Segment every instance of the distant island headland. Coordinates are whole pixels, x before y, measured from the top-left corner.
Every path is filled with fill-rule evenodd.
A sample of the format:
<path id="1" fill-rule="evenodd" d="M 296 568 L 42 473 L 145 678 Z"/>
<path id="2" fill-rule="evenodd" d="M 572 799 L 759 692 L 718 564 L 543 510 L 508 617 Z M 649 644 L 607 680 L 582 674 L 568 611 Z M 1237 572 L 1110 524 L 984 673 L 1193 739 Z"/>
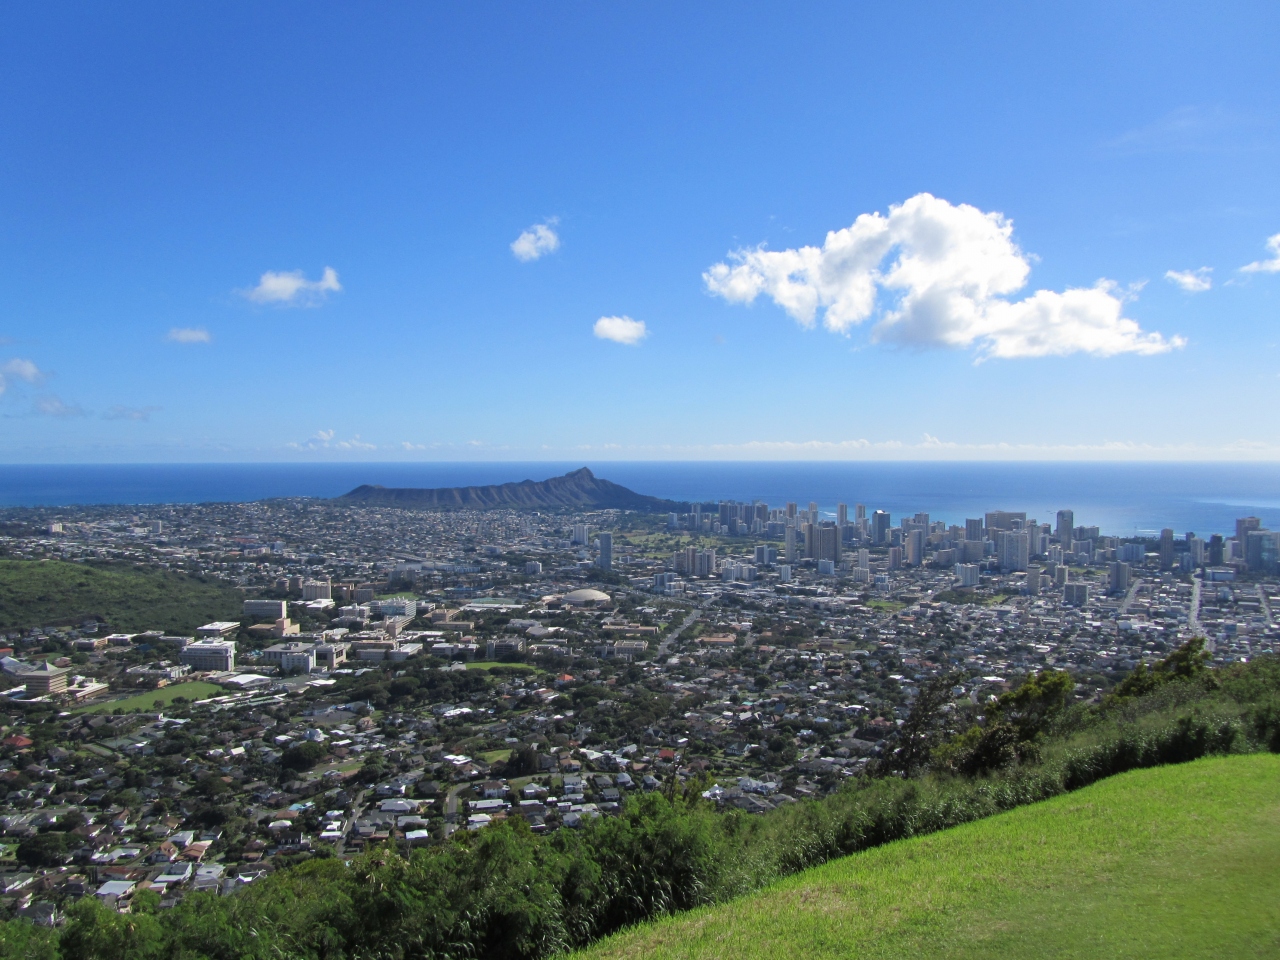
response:
<path id="1" fill-rule="evenodd" d="M 362 485 L 336 499 L 403 507 L 434 509 L 547 509 L 570 508 L 626 509 L 647 512 L 666 512 L 687 510 L 686 504 L 641 494 L 613 482 L 596 477 L 588 468 L 584 467 L 564 475 L 540 481 L 528 480 L 495 485 L 437 488 L 390 488 L 379 485 Z"/>

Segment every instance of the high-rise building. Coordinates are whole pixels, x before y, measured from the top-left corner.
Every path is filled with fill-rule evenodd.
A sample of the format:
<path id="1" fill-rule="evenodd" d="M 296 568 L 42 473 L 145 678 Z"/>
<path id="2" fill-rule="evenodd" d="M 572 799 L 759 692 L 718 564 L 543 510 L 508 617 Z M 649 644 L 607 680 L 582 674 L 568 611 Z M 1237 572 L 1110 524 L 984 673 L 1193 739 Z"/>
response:
<path id="1" fill-rule="evenodd" d="M 696 558 L 695 571 L 695 575 L 701 577 L 713 577 L 716 571 L 715 548 L 707 548 L 697 552 Z"/>
<path id="2" fill-rule="evenodd" d="M 918 525 L 914 525 L 904 538 L 907 566 L 918 567 L 924 563 L 926 534 L 925 530 Z"/>
<path id="3" fill-rule="evenodd" d="M 913 518 L 913 522 L 923 528 L 927 536 L 930 524 L 930 515 L 926 512 L 917 512 Z"/>
<path id="4" fill-rule="evenodd" d="M 1012 530 L 1014 520 L 1020 521 L 1024 526 L 1027 518 L 1025 512 L 992 511 L 985 514 L 985 526 L 988 531 L 1003 530 Z"/>
<path id="5" fill-rule="evenodd" d="M 786 505 L 786 518 L 790 521 L 795 521 L 798 513 L 797 504 L 794 502 L 788 502 Z"/>
<path id="6" fill-rule="evenodd" d="M 1252 516 L 1236 519 L 1237 556 L 1244 557 L 1247 545 L 1248 532 L 1261 529 L 1261 519 Z"/>
<path id="7" fill-rule="evenodd" d="M 889 541 L 889 532 L 891 525 L 891 518 L 888 512 L 876 510 L 871 517 L 872 527 L 872 542 L 878 546 L 886 545 Z"/>
<path id="8" fill-rule="evenodd" d="M 234 641 L 209 638 L 204 638 L 190 642 L 180 651 L 179 658 L 181 663 L 191 666 L 195 670 L 226 671 L 235 670 L 236 645 Z"/>
<path id="9" fill-rule="evenodd" d="M 575 545 L 584 545 L 588 543 L 589 529 L 588 524 L 573 524 L 572 531 L 571 543 Z"/>
<path id="10" fill-rule="evenodd" d="M 785 548 L 785 558 L 788 564 L 792 564 L 797 561 L 796 528 L 794 522 L 789 520 L 786 525 L 784 534 Z"/>
<path id="11" fill-rule="evenodd" d="M 1024 532 L 1000 531 L 997 535 L 997 554 L 999 565 L 1003 571 L 1010 572 L 1027 570 L 1029 561 L 1029 535 Z"/>
<path id="12" fill-rule="evenodd" d="M 901 569 L 903 561 L 903 547 L 895 546 L 889 548 L 888 554 L 889 566 L 889 570 L 894 570 Z"/>
<path id="13" fill-rule="evenodd" d="M 1089 600 L 1089 586 L 1086 582 L 1065 583 L 1063 590 L 1063 602 L 1068 605 L 1080 607 L 1087 605 Z"/>
<path id="14" fill-rule="evenodd" d="M 1202 566 L 1205 564 L 1206 552 L 1206 542 L 1198 537 L 1192 536 L 1188 536 L 1187 541 L 1187 551 L 1194 566 Z"/>
<path id="15" fill-rule="evenodd" d="M 1174 563 L 1174 531 L 1168 527 L 1161 531 L 1159 543 L 1159 556 L 1160 570 L 1165 571 L 1172 570 Z"/>
<path id="16" fill-rule="evenodd" d="M 837 517 L 836 522 L 838 527 L 843 528 L 848 524 L 848 505 L 844 503 L 837 503 Z"/>
<path id="17" fill-rule="evenodd" d="M 1113 594 L 1124 593 L 1129 589 L 1130 579 L 1130 568 L 1128 563 L 1117 561 L 1110 563 L 1108 567 L 1109 573 L 1109 592 Z"/>
<path id="18" fill-rule="evenodd" d="M 982 541 L 984 538 L 984 532 L 983 521 L 980 519 L 966 519 L 965 524 L 965 539 L 972 541 Z"/>
<path id="19" fill-rule="evenodd" d="M 968 564 L 956 563 L 953 570 L 957 582 L 957 586 L 964 587 L 974 587 L 978 585 L 979 581 L 979 566 L 975 564 Z"/>
<path id="20" fill-rule="evenodd" d="M 816 524 L 819 522 L 818 503 L 810 501 L 809 506 L 809 522 Z"/>
<path id="21" fill-rule="evenodd" d="M 784 564 L 779 567 L 779 582 L 783 583 L 787 583 L 791 582 L 792 576 L 792 570 L 791 566 L 787 564 Z"/>
<path id="22" fill-rule="evenodd" d="M 1067 546 L 1073 538 L 1074 524 L 1074 515 L 1073 510 L 1065 509 L 1057 511 L 1056 520 L 1056 537 L 1061 545 Z"/>
<path id="23" fill-rule="evenodd" d="M 855 505 L 855 520 L 866 520 L 866 508 L 864 504 L 859 503 Z"/>
<path id="24" fill-rule="evenodd" d="M 840 559 L 841 547 L 838 528 L 830 522 L 806 525 L 806 540 L 807 556 L 817 560 L 829 560 L 837 563 Z"/>
<path id="25" fill-rule="evenodd" d="M 857 551 L 857 566 L 862 569 L 869 569 L 870 557 L 870 550 L 862 548 Z"/>
<path id="26" fill-rule="evenodd" d="M 683 566 L 683 572 L 689 576 L 696 576 L 698 548 L 695 546 L 688 546 L 684 549 Z"/>
<path id="27" fill-rule="evenodd" d="M 1224 538 L 1219 534 L 1215 534 L 1210 537 L 1207 545 L 1206 556 L 1206 561 L 1209 566 L 1221 566 L 1224 561 Z"/>
<path id="28" fill-rule="evenodd" d="M 599 536 L 599 550 L 597 564 L 599 568 L 604 571 L 610 571 L 612 567 L 612 534 L 607 532 L 602 532 Z"/>

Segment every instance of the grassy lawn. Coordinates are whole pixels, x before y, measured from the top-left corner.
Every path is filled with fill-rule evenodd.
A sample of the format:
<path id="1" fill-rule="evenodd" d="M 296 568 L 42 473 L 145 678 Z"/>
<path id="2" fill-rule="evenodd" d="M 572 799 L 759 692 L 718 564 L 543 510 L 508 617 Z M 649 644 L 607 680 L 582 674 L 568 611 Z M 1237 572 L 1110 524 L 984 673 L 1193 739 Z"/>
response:
<path id="1" fill-rule="evenodd" d="M 829 863 L 735 902 L 636 927 L 584 952 L 593 957 L 885 958 L 1056 958 L 1107 958 L 1280 957 L 1280 755 L 1249 755 L 1127 773 L 1068 795 L 933 835 L 892 844 Z"/>
<path id="2" fill-rule="evenodd" d="M 192 681 L 173 685 L 154 690 L 149 690 L 127 698 L 99 703 L 71 711 L 75 713 L 112 713 L 117 710 L 125 712 L 151 712 L 156 710 L 155 703 L 158 699 L 165 706 L 169 706 L 176 697 L 184 697 L 191 702 L 230 692 L 215 684 L 201 681 Z"/>
<path id="3" fill-rule="evenodd" d="M 490 670 L 495 667 L 501 667 L 512 668 L 524 671 L 534 672 L 535 668 L 531 665 L 520 663 L 510 663 L 485 661 L 483 662 L 474 662 L 466 664 L 466 668 L 470 670 Z"/>
<path id="4" fill-rule="evenodd" d="M 153 628 L 190 635 L 198 626 L 216 620 L 240 620 L 243 596 L 229 586 L 213 581 L 206 582 L 174 573 L 144 570 L 124 565 L 92 565 L 54 561 L 0 560 L 0 629 L 62 624 L 76 624 L 90 617 L 102 618 L 114 631 L 139 632 Z"/>
<path id="5" fill-rule="evenodd" d="M 489 751 L 479 754 L 480 758 L 486 762 L 491 764 L 500 761 L 507 761 L 513 752 L 511 749 L 499 749 L 497 750 Z"/>
<path id="6" fill-rule="evenodd" d="M 896 612 L 906 607 L 905 603 L 894 601 L 873 599 L 866 602 L 866 606 L 891 613 Z"/>

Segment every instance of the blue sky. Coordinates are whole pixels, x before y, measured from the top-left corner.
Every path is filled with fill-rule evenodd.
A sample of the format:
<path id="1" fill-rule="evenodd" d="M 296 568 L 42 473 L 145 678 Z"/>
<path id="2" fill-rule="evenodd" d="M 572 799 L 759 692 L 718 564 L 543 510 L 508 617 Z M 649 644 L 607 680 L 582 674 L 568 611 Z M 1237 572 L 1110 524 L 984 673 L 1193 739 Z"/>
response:
<path id="1" fill-rule="evenodd" d="M 1280 85 L 1280 9 L 1274 4 L 750 4 L 133 4 L 7 5 L 0 17 L 0 459 L 10 462 L 82 461 L 829 458 L 1280 458 L 1280 240 Z"/>

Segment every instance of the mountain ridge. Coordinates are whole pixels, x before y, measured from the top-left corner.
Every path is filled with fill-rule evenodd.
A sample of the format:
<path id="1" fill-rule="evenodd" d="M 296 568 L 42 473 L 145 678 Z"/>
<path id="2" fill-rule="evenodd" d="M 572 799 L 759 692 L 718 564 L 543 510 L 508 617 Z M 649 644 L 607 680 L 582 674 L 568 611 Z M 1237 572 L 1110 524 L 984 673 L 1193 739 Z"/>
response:
<path id="1" fill-rule="evenodd" d="M 590 507 L 601 509 L 628 509 L 646 512 L 668 512 L 681 509 L 684 504 L 638 493 L 620 485 L 595 476 L 590 469 L 584 467 L 564 475 L 540 481 L 527 480 L 491 485 L 439 488 L 393 488 L 368 484 L 362 485 L 337 498 L 339 500 L 406 507 L 438 509 L 486 509 L 507 508 L 524 509 Z"/>

